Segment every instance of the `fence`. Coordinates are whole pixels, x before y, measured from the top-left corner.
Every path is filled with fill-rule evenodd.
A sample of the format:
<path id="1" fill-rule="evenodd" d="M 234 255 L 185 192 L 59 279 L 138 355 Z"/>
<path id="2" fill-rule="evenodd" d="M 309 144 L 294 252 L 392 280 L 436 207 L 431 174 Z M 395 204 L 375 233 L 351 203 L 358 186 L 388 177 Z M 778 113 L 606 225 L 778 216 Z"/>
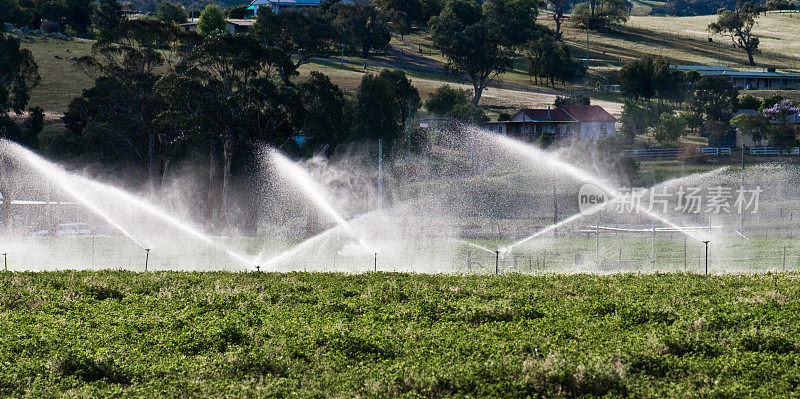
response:
<path id="1" fill-rule="evenodd" d="M 623 150 L 622 155 L 634 158 L 676 158 L 680 150 L 679 148 L 660 148 L 656 149 L 643 149 Z M 705 147 L 699 149 L 698 152 L 704 155 L 711 155 L 715 156 L 726 155 L 731 155 L 731 147 Z"/>
<path id="2" fill-rule="evenodd" d="M 773 147 L 750 147 L 750 154 L 753 155 L 800 155 L 800 147 L 796 147 L 792 148 L 791 152 L 789 153 L 785 150 L 781 151 L 780 149 Z"/>

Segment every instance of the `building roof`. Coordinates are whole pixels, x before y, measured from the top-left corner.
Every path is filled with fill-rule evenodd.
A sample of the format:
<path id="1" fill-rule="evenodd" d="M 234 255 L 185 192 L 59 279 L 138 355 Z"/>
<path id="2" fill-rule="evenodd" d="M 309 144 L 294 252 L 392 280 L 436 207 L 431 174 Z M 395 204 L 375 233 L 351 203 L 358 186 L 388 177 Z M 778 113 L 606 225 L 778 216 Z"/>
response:
<path id="1" fill-rule="evenodd" d="M 515 117 L 521 113 L 525 113 L 526 121 L 545 122 L 576 122 L 576 120 L 559 109 L 521 109 L 515 116 Z"/>
<path id="2" fill-rule="evenodd" d="M 322 0 L 255 0 L 251 2 L 251 5 L 266 5 L 287 6 L 306 7 L 310 7 L 319 6 Z"/>
<path id="3" fill-rule="evenodd" d="M 741 71 L 725 66 L 703 65 L 674 65 L 673 68 L 678 70 L 687 71 L 697 71 L 700 75 L 705 76 L 709 75 L 716 76 L 724 76 L 736 78 L 766 78 L 789 79 L 800 79 L 800 75 L 796 74 L 771 71 Z"/>
<path id="4" fill-rule="evenodd" d="M 673 67 L 678 70 L 687 71 L 709 72 L 716 71 L 734 71 L 734 69 L 730 67 L 725 66 L 711 65 L 674 65 Z"/>
<path id="5" fill-rule="evenodd" d="M 558 108 L 580 122 L 615 122 L 618 120 L 599 105 L 564 105 Z"/>
<path id="6" fill-rule="evenodd" d="M 761 72 L 739 71 L 723 71 L 720 73 L 713 74 L 719 76 L 726 76 L 738 78 L 767 78 L 790 79 L 800 79 L 800 75 L 796 74 L 779 72 Z"/>

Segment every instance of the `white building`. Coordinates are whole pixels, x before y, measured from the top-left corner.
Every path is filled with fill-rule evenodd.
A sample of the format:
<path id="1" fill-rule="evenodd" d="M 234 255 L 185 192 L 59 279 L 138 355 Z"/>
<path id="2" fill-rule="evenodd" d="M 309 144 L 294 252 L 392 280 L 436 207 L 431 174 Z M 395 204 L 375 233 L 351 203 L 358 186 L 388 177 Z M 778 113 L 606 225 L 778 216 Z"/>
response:
<path id="1" fill-rule="evenodd" d="M 273 13 L 278 14 L 282 10 L 292 8 L 318 7 L 323 0 L 253 0 L 249 7 L 254 10 L 254 15 L 258 16 L 259 9 L 263 8 L 267 8 L 271 9 Z"/>
<path id="2" fill-rule="evenodd" d="M 614 136 L 616 132 L 615 125 L 617 119 L 598 105 L 566 105 L 557 108 L 537 109 L 523 109 L 519 111 L 508 121 L 495 122 L 483 124 L 485 128 L 499 133 L 533 138 L 545 134 L 552 134 L 556 136 L 569 136 L 586 139 L 595 139 Z"/>

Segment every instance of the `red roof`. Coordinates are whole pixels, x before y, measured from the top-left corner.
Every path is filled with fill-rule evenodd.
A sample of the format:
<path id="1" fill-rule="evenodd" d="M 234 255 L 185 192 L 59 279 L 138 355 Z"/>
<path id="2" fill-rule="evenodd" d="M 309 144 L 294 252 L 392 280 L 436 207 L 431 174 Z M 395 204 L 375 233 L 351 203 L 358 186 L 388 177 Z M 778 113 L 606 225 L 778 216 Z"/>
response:
<path id="1" fill-rule="evenodd" d="M 575 119 L 571 117 L 562 111 L 558 109 L 523 109 L 518 112 L 524 113 L 527 118 L 532 121 L 544 121 L 567 122 L 575 122 Z"/>
<path id="2" fill-rule="evenodd" d="M 558 108 L 564 111 L 580 122 L 616 122 L 617 119 L 598 105 L 565 105 Z"/>

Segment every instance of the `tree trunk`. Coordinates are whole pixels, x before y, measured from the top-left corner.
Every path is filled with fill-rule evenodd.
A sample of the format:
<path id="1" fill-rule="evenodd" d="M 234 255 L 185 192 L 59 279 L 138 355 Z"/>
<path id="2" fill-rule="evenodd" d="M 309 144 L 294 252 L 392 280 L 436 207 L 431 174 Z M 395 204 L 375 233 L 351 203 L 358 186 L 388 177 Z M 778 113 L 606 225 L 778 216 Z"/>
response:
<path id="1" fill-rule="evenodd" d="M 753 51 L 750 49 L 746 49 L 746 50 L 748 57 L 748 65 L 753 66 L 755 66 L 756 65 L 754 61 L 753 55 Z"/>
<path id="2" fill-rule="evenodd" d="M 210 143 L 209 154 L 209 183 L 207 195 L 207 205 L 208 209 L 207 213 L 209 220 L 213 220 L 216 213 L 216 195 L 219 177 L 219 152 L 216 140 L 212 140 Z"/>
<path id="3" fill-rule="evenodd" d="M 7 167 L 4 157 L 0 154 L 0 194 L 2 194 L 2 205 L 0 205 L 0 227 L 2 227 L 1 231 L 9 232 L 11 229 L 11 204 L 12 196 L 10 190 L 10 185 L 8 180 Z"/>
<path id="4" fill-rule="evenodd" d="M 480 99 L 482 95 L 482 92 L 484 89 L 483 85 L 479 82 L 474 82 L 473 85 L 474 91 L 474 95 L 472 101 L 472 103 L 476 106 L 478 106 Z"/>
<path id="5" fill-rule="evenodd" d="M 148 173 L 150 185 L 152 190 L 155 190 L 156 186 L 156 134 L 152 132 L 149 134 L 148 153 Z"/>
<path id="6" fill-rule="evenodd" d="M 561 18 L 560 17 L 558 14 L 559 13 L 554 13 L 553 16 L 553 18 L 556 24 L 556 34 L 559 35 L 560 35 Z"/>
<path id="7" fill-rule="evenodd" d="M 222 188 L 221 209 L 220 214 L 224 217 L 227 212 L 228 202 L 228 193 L 230 188 L 231 178 L 231 166 L 234 150 L 234 145 L 232 135 L 225 135 L 223 143 L 223 183 Z"/>
<path id="8" fill-rule="evenodd" d="M 291 73 L 285 69 L 288 69 L 286 68 L 282 67 L 277 69 L 279 69 L 279 74 L 280 78 L 284 84 L 288 87 L 293 87 L 294 85 L 293 81 L 291 83 L 290 77 Z"/>
<path id="9" fill-rule="evenodd" d="M 165 134 L 159 134 L 159 168 L 158 172 L 160 179 L 160 184 L 163 185 L 166 177 L 167 171 L 167 164 L 166 143 Z"/>

